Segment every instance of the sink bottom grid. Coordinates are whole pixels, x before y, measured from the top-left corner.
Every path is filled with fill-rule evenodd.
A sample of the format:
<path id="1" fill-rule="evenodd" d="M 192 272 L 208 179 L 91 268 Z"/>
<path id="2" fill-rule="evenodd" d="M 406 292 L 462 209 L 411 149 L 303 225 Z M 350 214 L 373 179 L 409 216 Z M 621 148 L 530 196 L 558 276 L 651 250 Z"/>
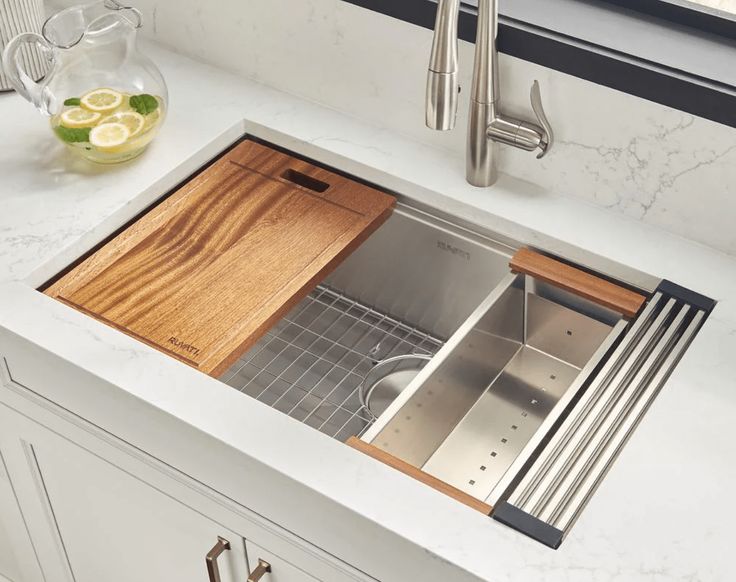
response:
<path id="1" fill-rule="evenodd" d="M 442 347 L 444 341 L 406 323 L 350 298 L 321 284 L 269 331 L 226 372 L 219 378 L 226 384 L 334 438 L 344 441 L 353 436 L 360 436 L 372 423 L 370 416 L 361 406 L 358 393 L 362 381 L 376 363 L 391 356 L 410 354 L 424 354 L 432 356 Z"/>

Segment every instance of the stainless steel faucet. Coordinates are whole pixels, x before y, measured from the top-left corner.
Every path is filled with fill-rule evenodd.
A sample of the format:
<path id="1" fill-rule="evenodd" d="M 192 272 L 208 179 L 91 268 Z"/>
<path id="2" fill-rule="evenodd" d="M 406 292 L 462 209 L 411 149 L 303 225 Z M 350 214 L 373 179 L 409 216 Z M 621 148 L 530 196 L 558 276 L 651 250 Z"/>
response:
<path id="1" fill-rule="evenodd" d="M 496 159 L 498 142 L 529 151 L 540 150 L 537 158 L 543 157 L 553 145 L 553 133 L 542 106 L 539 84 L 536 80 L 531 89 L 531 105 L 539 124 L 503 115 L 499 109 L 499 86 L 498 55 L 496 41 L 498 26 L 498 0 L 479 0 L 477 30 L 467 142 L 466 176 L 469 183 L 476 186 L 485 187 L 492 185 L 497 179 Z M 443 131 L 454 129 L 457 113 L 459 87 L 458 83 L 457 34 L 460 0 L 439 0 L 436 19 L 435 32 L 428 74 L 426 106 L 426 123 L 429 128 Z"/>

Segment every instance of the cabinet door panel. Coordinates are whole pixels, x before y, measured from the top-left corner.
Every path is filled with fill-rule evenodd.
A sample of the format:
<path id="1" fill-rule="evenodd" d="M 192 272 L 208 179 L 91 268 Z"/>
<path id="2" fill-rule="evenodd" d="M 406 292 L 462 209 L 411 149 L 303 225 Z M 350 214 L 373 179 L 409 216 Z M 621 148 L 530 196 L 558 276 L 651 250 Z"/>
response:
<path id="1" fill-rule="evenodd" d="M 21 582 L 23 579 L 18 559 L 16 554 L 24 541 L 25 532 L 10 481 L 5 469 L 1 450 L 0 453 L 0 582 L 4 577 L 15 582 Z M 26 540 L 24 545 L 29 546 Z"/>
<path id="2" fill-rule="evenodd" d="M 207 579 L 205 556 L 221 536 L 231 542 L 232 549 L 223 553 L 218 560 L 222 582 L 238 582 L 244 579 L 245 568 L 240 537 L 105 461 L 67 442 L 62 442 L 53 452 L 42 446 L 35 447 L 40 470 L 76 582 L 129 582 L 133 580 L 175 580 L 179 582 L 202 582 Z"/>
<path id="3" fill-rule="evenodd" d="M 45 493 L 32 446 L 25 439 L 33 436 L 23 429 L 34 425 L 0 405 L 0 446 L 10 482 L 20 510 L 25 527 L 30 538 L 29 545 L 34 555 L 38 568 L 37 575 L 33 576 L 24 575 L 23 580 L 63 582 L 74 582 L 51 508 Z"/>
<path id="4" fill-rule="evenodd" d="M 11 478 L 17 477 L 22 512 L 29 521 L 29 529 L 38 551 L 47 580 L 77 582 L 130 582 L 134 580 L 185 582 L 204 582 L 208 580 L 205 557 L 220 536 L 228 540 L 232 549 L 223 553 L 218 560 L 222 582 L 241 582 L 248 577 L 242 538 L 164 493 L 79 446 L 31 421 L 9 413 L 10 432 L 3 437 L 3 448 Z"/>

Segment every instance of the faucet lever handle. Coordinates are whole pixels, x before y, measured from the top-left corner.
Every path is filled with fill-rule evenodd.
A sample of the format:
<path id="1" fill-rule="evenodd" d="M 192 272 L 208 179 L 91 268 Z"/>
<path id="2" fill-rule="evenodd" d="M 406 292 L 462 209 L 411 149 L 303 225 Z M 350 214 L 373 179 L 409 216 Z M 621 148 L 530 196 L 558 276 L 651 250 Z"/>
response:
<path id="1" fill-rule="evenodd" d="M 541 152 L 537 155 L 537 159 L 544 157 L 551 148 L 554 142 L 554 136 L 552 128 L 547 118 L 543 107 L 539 83 L 536 79 L 531 88 L 530 94 L 531 102 L 531 106 L 544 133 L 543 139 L 540 143 Z"/>

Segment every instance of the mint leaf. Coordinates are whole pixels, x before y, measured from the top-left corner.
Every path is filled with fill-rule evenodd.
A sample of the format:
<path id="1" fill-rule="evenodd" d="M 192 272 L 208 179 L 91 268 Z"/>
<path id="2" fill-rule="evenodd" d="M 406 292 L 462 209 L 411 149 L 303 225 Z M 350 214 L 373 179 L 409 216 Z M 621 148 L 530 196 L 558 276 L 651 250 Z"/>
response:
<path id="1" fill-rule="evenodd" d="M 154 96 L 147 94 L 131 96 L 129 101 L 130 107 L 142 115 L 147 115 L 157 109 L 159 105 L 158 101 Z"/>
<path id="2" fill-rule="evenodd" d="M 64 106 L 80 106 L 82 101 L 78 98 L 69 98 L 64 101 Z"/>
<path id="3" fill-rule="evenodd" d="M 56 134 L 64 141 L 68 143 L 77 143 L 88 142 L 91 128 L 68 128 L 60 125 L 55 128 Z"/>

